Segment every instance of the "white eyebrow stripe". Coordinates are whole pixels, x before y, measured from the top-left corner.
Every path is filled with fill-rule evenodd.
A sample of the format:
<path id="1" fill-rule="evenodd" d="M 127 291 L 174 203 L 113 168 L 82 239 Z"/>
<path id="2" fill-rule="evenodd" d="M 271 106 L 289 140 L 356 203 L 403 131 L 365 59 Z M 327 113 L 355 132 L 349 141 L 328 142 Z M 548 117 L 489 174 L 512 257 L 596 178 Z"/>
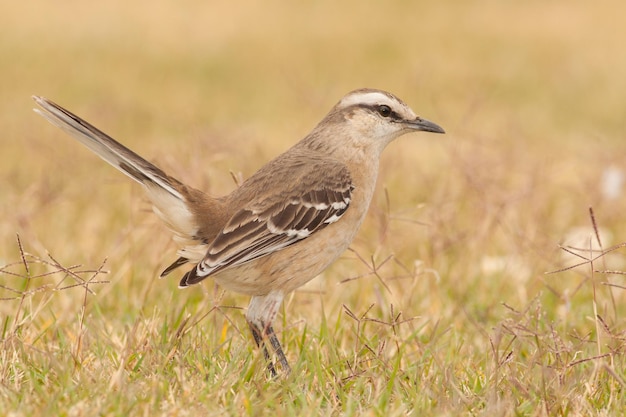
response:
<path id="1" fill-rule="evenodd" d="M 387 104 L 392 105 L 397 103 L 385 94 L 378 92 L 367 92 L 365 93 L 356 93 L 348 96 L 341 100 L 340 105 L 345 108 L 355 105 L 360 104 L 366 105 L 383 104 Z"/>

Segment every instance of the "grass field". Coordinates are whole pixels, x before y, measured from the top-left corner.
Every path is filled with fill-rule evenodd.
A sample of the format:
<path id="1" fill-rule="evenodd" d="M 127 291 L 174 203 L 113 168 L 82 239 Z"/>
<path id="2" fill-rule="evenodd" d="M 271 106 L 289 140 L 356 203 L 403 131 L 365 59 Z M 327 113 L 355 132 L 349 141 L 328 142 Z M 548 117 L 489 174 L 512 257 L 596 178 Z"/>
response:
<path id="1" fill-rule="evenodd" d="M 110 1 L 101 4 L 66 0 L 59 2 L 4 2 L 0 16 L 0 184 L 0 322 L 0 416 L 380 415 L 597 416 L 621 415 L 626 405 L 626 247 L 610 248 L 626 241 L 626 188 L 619 181 L 626 173 L 626 35 L 624 2 L 523 1 L 375 2 L 296 2 Z M 445 127 L 447 135 L 410 135 L 389 146 L 382 161 L 378 189 L 366 221 L 351 249 L 324 274 L 287 298 L 276 326 L 294 372 L 287 378 L 271 380 L 248 333 L 243 314 L 248 298 L 223 291 L 210 281 L 181 292 L 176 278 L 157 280 L 158 273 L 175 259 L 175 246 L 137 186 L 31 111 L 33 94 L 46 96 L 82 116 L 182 180 L 218 196 L 235 188 L 231 173 L 245 177 L 307 133 L 346 92 L 362 86 L 392 90 L 422 116 Z M 597 239 L 589 208 L 595 215 Z"/>

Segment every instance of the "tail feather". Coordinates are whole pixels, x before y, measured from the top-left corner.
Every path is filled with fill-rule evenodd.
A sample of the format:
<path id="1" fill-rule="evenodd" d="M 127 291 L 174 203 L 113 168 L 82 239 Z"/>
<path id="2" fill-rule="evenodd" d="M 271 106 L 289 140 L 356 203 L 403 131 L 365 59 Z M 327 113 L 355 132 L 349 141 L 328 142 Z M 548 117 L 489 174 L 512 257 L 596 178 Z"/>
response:
<path id="1" fill-rule="evenodd" d="M 169 176 L 160 169 L 81 118 L 44 97 L 32 96 L 41 109 L 34 110 L 55 125 L 71 135 L 107 162 L 134 180 L 143 185 L 153 205 L 154 212 L 163 220 L 176 236 L 175 240 L 183 245 L 182 253 L 191 248 L 192 254 L 199 242 L 197 235 L 199 229 L 196 218 L 190 209 L 185 198 L 190 189 L 175 179 Z M 189 258 L 182 256 L 163 272 L 163 276 L 188 262 Z"/>
<path id="2" fill-rule="evenodd" d="M 142 184 L 153 183 L 178 199 L 183 200 L 183 196 L 176 188 L 169 177 L 160 169 L 81 118 L 53 102 L 43 97 L 32 96 L 41 109 L 34 110 L 53 124 L 62 129 L 74 137 L 104 160 L 134 180 Z"/>
<path id="3" fill-rule="evenodd" d="M 184 257 L 179 257 L 179 258 L 164 270 L 160 275 L 161 279 L 167 275 L 171 272 L 179 267 L 188 263 L 189 261 L 190 260 Z"/>

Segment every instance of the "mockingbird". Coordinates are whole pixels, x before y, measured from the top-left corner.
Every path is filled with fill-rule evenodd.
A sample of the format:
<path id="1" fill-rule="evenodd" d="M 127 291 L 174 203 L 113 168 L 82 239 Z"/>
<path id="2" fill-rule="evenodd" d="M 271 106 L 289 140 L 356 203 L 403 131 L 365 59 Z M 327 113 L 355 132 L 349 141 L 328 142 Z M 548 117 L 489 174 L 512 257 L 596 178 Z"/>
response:
<path id="1" fill-rule="evenodd" d="M 322 272 L 350 245 L 368 209 L 376 183 L 380 155 L 387 144 L 402 135 L 416 131 L 445 133 L 441 126 L 417 116 L 404 102 L 388 92 L 371 89 L 359 89 L 344 96 L 307 136 L 285 152 L 266 164 L 231 193 L 222 197 L 213 197 L 180 182 L 84 120 L 46 98 L 33 96 L 40 108 L 35 111 L 77 139 L 103 159 L 142 185 L 153 205 L 154 212 L 167 224 L 179 246 L 178 259 L 163 271 L 161 278 L 181 266 L 191 265 L 180 281 L 180 287 L 186 287 L 211 277 L 224 288 L 252 296 L 246 318 L 257 346 L 262 347 L 271 375 L 277 375 L 267 344 L 268 340 L 285 373 L 291 371 L 272 325 L 284 296 L 307 282 Z"/>

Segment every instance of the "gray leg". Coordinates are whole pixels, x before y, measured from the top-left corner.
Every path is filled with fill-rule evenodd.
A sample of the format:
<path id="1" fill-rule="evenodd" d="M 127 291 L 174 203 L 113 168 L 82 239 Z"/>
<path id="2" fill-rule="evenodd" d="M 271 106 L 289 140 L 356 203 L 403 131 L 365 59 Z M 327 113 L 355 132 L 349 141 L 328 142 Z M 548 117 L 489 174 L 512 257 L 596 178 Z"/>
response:
<path id="1" fill-rule="evenodd" d="M 257 346 L 258 347 L 263 349 L 264 356 L 267 362 L 268 371 L 269 371 L 272 377 L 278 376 L 276 371 L 270 355 L 268 351 L 265 343 L 263 339 L 262 330 L 257 328 L 253 323 L 249 322 L 248 323 L 251 331 Z"/>
<path id="2" fill-rule="evenodd" d="M 291 370 L 279 341 L 272 327 L 272 323 L 275 318 L 283 298 L 283 292 L 271 292 L 266 295 L 253 297 L 246 313 L 246 318 L 257 346 L 263 348 L 264 356 L 268 362 L 268 370 L 273 376 L 277 375 L 274 365 L 271 360 L 271 356 L 268 350 L 266 341 L 268 340 L 284 372 L 288 374 Z"/>
<path id="3" fill-rule="evenodd" d="M 267 334 L 269 337 L 270 342 L 277 356 L 277 358 L 286 374 L 288 374 L 292 371 L 285 356 L 281 345 L 272 327 L 268 325 L 267 330 Z"/>

